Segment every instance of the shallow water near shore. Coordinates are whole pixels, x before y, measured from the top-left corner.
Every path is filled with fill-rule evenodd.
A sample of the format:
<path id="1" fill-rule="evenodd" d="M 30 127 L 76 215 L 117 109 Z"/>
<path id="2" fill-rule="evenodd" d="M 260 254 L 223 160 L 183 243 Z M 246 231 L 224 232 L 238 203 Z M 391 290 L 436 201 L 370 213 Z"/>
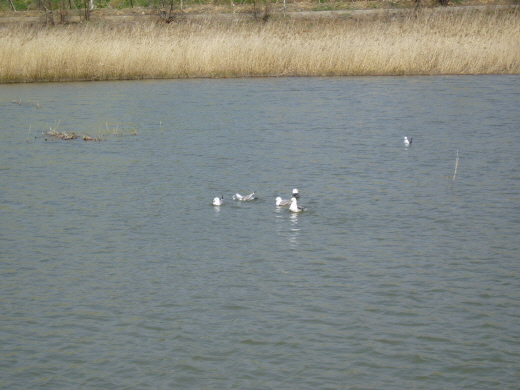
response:
<path id="1" fill-rule="evenodd" d="M 13 389 L 45 388 L 226 389 L 517 389 L 520 369 L 520 243 L 520 76 L 440 76 L 430 77 L 289 78 L 150 81 L 0 85 L 0 313 L 0 388 Z M 275 206 L 275 196 L 289 197 L 293 187 L 300 190 L 299 204 L 308 209 L 299 215 Z M 64 140 L 41 135 L 50 128 L 98 137 L 103 141 Z M 232 194 L 257 191 L 258 201 L 233 202 Z M 211 205 L 212 198 L 223 195 L 225 202 L 220 208 Z M 414 137 L 410 148 L 403 145 L 403 136 Z"/>

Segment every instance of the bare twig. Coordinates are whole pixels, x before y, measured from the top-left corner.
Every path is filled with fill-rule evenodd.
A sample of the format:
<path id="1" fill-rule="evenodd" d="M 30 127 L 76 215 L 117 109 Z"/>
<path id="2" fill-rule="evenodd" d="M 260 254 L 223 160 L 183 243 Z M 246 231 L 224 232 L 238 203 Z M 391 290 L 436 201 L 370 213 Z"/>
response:
<path id="1" fill-rule="evenodd" d="M 458 153 L 458 149 L 457 152 L 456 161 L 455 165 L 454 174 L 452 180 L 452 188 L 456 177 L 458 166 L 459 158 Z"/>

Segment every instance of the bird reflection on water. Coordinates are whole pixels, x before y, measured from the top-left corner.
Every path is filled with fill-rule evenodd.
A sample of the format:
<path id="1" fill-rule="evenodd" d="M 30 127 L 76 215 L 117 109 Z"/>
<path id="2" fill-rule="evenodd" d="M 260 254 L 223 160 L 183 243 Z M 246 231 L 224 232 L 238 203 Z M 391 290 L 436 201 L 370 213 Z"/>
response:
<path id="1" fill-rule="evenodd" d="M 298 214 L 296 213 L 291 213 L 290 216 L 291 225 L 289 238 L 289 242 L 291 246 L 292 247 L 296 247 L 299 243 L 298 239 L 300 232 L 301 229 L 297 227 L 298 223 Z"/>

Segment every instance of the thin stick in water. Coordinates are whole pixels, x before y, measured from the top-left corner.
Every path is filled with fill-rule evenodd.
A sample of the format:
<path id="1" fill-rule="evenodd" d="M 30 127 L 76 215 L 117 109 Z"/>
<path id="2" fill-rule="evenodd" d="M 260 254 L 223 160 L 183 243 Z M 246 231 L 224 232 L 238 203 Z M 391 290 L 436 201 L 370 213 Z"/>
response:
<path id="1" fill-rule="evenodd" d="M 459 161 L 458 150 L 457 151 L 456 161 L 455 165 L 454 174 L 452 180 L 452 187 L 455 180 L 457 172 L 458 164 Z"/>

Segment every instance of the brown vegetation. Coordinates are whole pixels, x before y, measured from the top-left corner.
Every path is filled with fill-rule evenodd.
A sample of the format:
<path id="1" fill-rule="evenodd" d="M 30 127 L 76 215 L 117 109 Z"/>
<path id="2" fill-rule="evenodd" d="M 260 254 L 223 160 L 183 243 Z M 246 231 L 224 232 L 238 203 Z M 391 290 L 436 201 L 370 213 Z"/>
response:
<path id="1" fill-rule="evenodd" d="M 435 12 L 429 9 L 414 9 L 398 12 L 380 12 L 369 17 L 348 15 L 314 19 L 286 17 L 272 17 L 267 22 L 244 19 L 225 19 L 209 16 L 179 20 L 174 23 L 164 24 L 150 22 L 118 24 L 96 23 L 71 24 L 52 27 L 33 27 L 26 25 L 13 25 L 0 27 L 0 83 L 16 82 L 209 77 L 389 75 L 444 74 L 520 74 L 520 15 L 517 8 L 505 10 L 470 10 L 463 12 Z"/>

